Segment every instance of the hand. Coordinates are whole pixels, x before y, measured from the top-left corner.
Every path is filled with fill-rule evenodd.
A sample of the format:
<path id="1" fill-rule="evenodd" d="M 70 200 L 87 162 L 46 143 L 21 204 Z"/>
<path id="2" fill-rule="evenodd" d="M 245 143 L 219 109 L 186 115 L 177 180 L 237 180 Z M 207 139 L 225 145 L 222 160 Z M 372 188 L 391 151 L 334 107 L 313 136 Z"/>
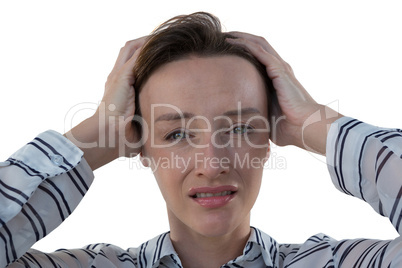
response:
<path id="1" fill-rule="evenodd" d="M 84 151 L 84 157 L 93 170 L 119 157 L 124 156 L 130 157 L 138 154 L 141 150 L 139 141 L 141 137 L 131 122 L 134 115 L 135 107 L 135 103 L 134 76 L 133 69 L 141 47 L 146 42 L 146 36 L 138 39 L 127 42 L 125 46 L 121 49 L 115 64 L 107 79 L 105 87 L 104 95 L 100 104 L 94 115 L 81 123 L 70 131 L 64 135 Z"/>
<path id="2" fill-rule="evenodd" d="M 138 144 L 140 135 L 139 134 L 131 122 L 133 118 L 135 110 L 135 102 L 134 75 L 133 71 L 135 63 L 142 46 L 146 40 L 146 36 L 135 40 L 129 41 L 120 51 L 119 55 L 113 68 L 107 79 L 104 95 L 100 105 L 96 113 L 98 117 L 104 116 L 106 121 L 110 127 L 115 127 L 115 131 L 120 139 L 124 138 L 126 140 L 120 140 L 119 143 L 123 142 L 125 146 L 124 150 L 120 152 L 118 156 L 125 156 L 129 157 L 140 152 L 140 148 L 131 148 L 130 144 Z"/>
<path id="3" fill-rule="evenodd" d="M 313 99 L 296 78 L 290 65 L 286 63 L 264 38 L 245 33 L 237 32 L 230 32 L 229 34 L 235 37 L 234 39 L 227 39 L 228 42 L 242 46 L 251 52 L 260 62 L 266 66 L 267 73 L 272 82 L 276 92 L 280 109 L 273 109 L 282 112 L 277 112 L 271 135 L 272 141 L 280 146 L 291 145 L 295 145 L 301 148 L 320 153 L 325 155 L 325 149 L 327 133 L 327 125 L 338 119 L 340 115 L 327 119 L 327 116 L 321 116 L 322 119 L 311 124 L 306 124 L 310 116 L 316 113 L 327 112 L 331 109 L 319 104 Z M 335 115 L 337 113 L 331 110 Z"/>

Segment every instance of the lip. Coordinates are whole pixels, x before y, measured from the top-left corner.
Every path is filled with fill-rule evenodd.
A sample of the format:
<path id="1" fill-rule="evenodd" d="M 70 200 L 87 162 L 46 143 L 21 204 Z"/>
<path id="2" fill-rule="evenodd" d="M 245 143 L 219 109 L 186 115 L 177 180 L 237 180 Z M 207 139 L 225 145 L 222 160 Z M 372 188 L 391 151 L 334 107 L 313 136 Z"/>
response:
<path id="1" fill-rule="evenodd" d="M 239 189 L 235 186 L 231 185 L 222 185 L 224 186 L 210 187 L 203 187 L 191 188 L 189 191 L 189 196 L 191 197 L 197 194 L 198 193 L 212 193 L 212 194 L 221 192 L 226 191 L 230 191 L 235 192 Z"/>
<path id="2" fill-rule="evenodd" d="M 209 208 L 209 209 L 222 207 L 229 203 L 234 198 L 235 198 L 237 190 L 237 187 L 230 185 L 224 185 L 226 186 L 210 187 L 205 187 L 191 188 L 189 192 L 189 197 L 195 202 L 201 206 L 205 208 Z M 198 193 L 213 193 L 211 194 L 222 192 L 224 191 L 229 191 L 233 192 L 232 194 L 224 196 L 220 196 L 204 197 L 194 198 L 193 196 L 197 194 Z"/>

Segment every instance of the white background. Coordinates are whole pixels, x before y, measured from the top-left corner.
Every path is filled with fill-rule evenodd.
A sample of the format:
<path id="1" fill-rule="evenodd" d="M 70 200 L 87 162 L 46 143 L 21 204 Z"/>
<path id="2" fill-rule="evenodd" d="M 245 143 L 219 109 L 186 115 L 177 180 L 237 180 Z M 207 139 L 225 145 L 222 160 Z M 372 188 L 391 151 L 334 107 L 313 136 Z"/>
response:
<path id="1" fill-rule="evenodd" d="M 51 128 L 64 134 L 72 125 L 64 121 L 70 108 L 83 102 L 96 103 L 102 98 L 104 84 L 121 47 L 129 40 L 145 35 L 171 16 L 204 10 L 217 15 L 228 30 L 240 30 L 264 36 L 292 66 L 298 78 L 317 101 L 326 104 L 335 102 L 341 113 L 377 125 L 388 127 L 402 127 L 400 116 L 402 59 L 402 4 L 398 1 L 225 1 L 107 1 L 1 1 L 0 6 L 0 125 L 0 159 L 5 160 L 9 155 L 43 131 Z M 387 219 L 377 215 L 372 208 L 358 199 L 344 195 L 333 187 L 322 159 L 293 147 L 280 148 L 273 146 L 274 157 L 286 161 L 286 170 L 272 168 L 265 171 L 260 196 L 252 212 L 252 224 L 274 237 L 281 243 L 300 243 L 316 233 L 323 232 L 337 239 L 362 237 L 388 239 L 398 235 Z M 74 248 L 97 242 L 113 243 L 124 248 L 135 246 L 169 229 L 164 203 L 150 170 L 134 168 L 137 160 L 120 159 L 96 171 L 93 185 L 79 207 L 60 227 L 33 247 L 45 251 L 52 251 L 59 248 Z M 92 113 L 88 110 L 74 119 L 74 124 Z"/>

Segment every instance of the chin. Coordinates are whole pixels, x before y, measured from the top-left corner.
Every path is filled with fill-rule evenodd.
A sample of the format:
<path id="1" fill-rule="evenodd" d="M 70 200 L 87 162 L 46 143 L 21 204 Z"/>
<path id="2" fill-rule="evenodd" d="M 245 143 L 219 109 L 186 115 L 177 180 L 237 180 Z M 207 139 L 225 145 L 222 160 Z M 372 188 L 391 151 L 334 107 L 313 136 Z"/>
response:
<path id="1" fill-rule="evenodd" d="M 215 237 L 221 237 L 230 234 L 245 223 L 240 220 L 240 218 L 236 219 L 232 217 L 226 217 L 229 215 L 213 214 L 214 215 L 209 215 L 198 221 L 193 225 L 193 230 L 203 236 L 212 238 Z"/>

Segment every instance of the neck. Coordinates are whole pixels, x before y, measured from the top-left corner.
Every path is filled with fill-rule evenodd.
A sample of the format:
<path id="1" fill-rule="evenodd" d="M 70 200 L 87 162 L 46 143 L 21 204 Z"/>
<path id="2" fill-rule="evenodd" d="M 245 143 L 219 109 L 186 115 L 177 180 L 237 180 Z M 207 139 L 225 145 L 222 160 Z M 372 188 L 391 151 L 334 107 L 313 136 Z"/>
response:
<path id="1" fill-rule="evenodd" d="M 241 255 L 250 235 L 250 226 L 249 217 L 243 223 L 233 230 L 223 235 L 215 236 L 206 236 L 196 232 L 182 223 L 176 223 L 174 225 L 170 219 L 170 238 L 175 249 L 179 256 L 184 268 L 193 268 L 191 267 L 204 268 L 219 267 L 231 260 Z"/>

